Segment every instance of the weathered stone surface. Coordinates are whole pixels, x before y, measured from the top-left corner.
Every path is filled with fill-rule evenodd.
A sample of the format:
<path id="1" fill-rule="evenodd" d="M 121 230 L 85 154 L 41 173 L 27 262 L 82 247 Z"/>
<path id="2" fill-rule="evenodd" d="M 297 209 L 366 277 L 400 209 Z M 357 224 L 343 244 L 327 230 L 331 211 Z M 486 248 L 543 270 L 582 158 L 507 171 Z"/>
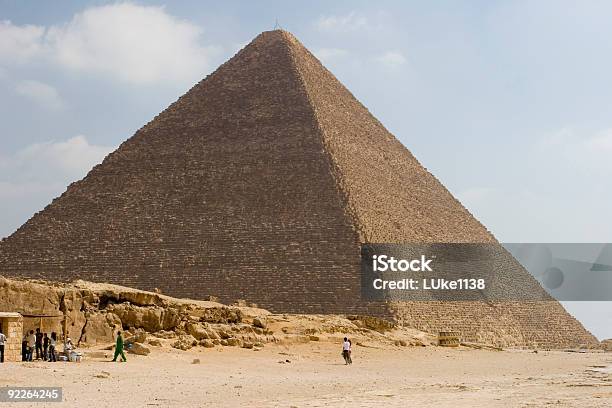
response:
<path id="1" fill-rule="evenodd" d="M 156 337 L 162 338 L 165 339 L 171 339 L 176 337 L 177 336 L 175 332 L 173 331 L 168 331 L 162 330 L 154 333 Z"/>
<path id="2" fill-rule="evenodd" d="M 220 338 L 223 339 L 227 339 L 233 336 L 225 330 L 217 330 L 217 332 Z"/>
<path id="3" fill-rule="evenodd" d="M 242 344 L 242 340 L 237 338 L 235 338 L 231 337 L 233 338 L 228 338 L 226 341 L 228 346 L 236 346 L 240 347 Z"/>
<path id="4" fill-rule="evenodd" d="M 42 318 L 42 328 L 45 333 L 55 331 L 60 336 L 63 332 L 62 319 L 67 318 L 68 336 L 78 345 L 91 345 L 114 342 L 117 329 L 126 331 L 126 342 L 146 343 L 147 333 L 154 333 L 161 338 L 173 338 L 180 334 L 195 334 L 198 339 L 204 338 L 219 339 L 218 335 L 206 320 L 211 320 L 213 324 L 232 325 L 241 321 L 241 310 L 218 304 L 196 304 L 155 294 L 138 293 L 142 291 L 117 286 L 78 281 L 72 284 L 19 281 L 0 277 L 0 311 L 19 312 L 25 316 L 23 328 L 27 331 L 40 327 Z M 139 304 L 131 304 L 131 300 Z"/>
<path id="5" fill-rule="evenodd" d="M 375 317 L 369 316 L 350 315 L 346 317 L 359 327 L 368 328 L 366 329 L 375 330 L 381 333 L 388 331 L 394 328 L 395 324 L 393 322 Z"/>
<path id="6" fill-rule="evenodd" d="M 112 313 L 94 313 L 88 315 L 79 340 L 79 344 L 83 343 L 89 345 L 94 345 L 100 343 L 106 343 L 113 342 L 115 338 L 115 332 L 122 327 L 121 321 L 118 316 Z"/>
<path id="7" fill-rule="evenodd" d="M 205 340 L 201 340 L 199 344 L 204 347 L 207 348 L 213 348 L 215 345 L 212 340 L 208 339 L 203 339 Z"/>
<path id="8" fill-rule="evenodd" d="M 7 316 L 3 316 L 0 326 L 2 326 L 2 332 L 6 337 L 4 344 L 4 362 L 18 362 L 22 360 L 22 346 L 21 342 L 23 334 L 23 318 L 19 315 L 14 314 Z"/>
<path id="9" fill-rule="evenodd" d="M 162 330 L 172 330 L 180 324 L 181 318 L 180 313 L 177 309 L 171 308 L 164 308 L 162 314 L 161 323 Z"/>
<path id="10" fill-rule="evenodd" d="M 225 324 L 232 323 L 240 323 L 242 320 L 242 314 L 240 310 L 236 308 L 222 307 L 216 308 L 209 308 L 205 309 L 202 313 L 201 321 L 211 323 L 221 323 Z"/>
<path id="11" fill-rule="evenodd" d="M 149 339 L 148 342 L 151 346 L 160 347 L 162 346 L 162 342 L 158 339 Z"/>
<path id="12" fill-rule="evenodd" d="M 34 283 L 14 280 L 10 280 L 0 276 L 0 311 L 9 311 L 48 314 L 57 313 L 60 307 L 60 292 L 50 289 L 48 285 Z M 0 264 L 0 274 L 2 270 L 2 266 Z"/>
<path id="13" fill-rule="evenodd" d="M 257 327 L 258 328 L 264 329 L 267 327 L 265 318 L 259 317 L 255 317 L 253 320 L 253 326 Z"/>
<path id="14" fill-rule="evenodd" d="M 209 336 L 207 330 L 201 325 L 200 324 L 188 323 L 186 326 L 187 333 L 193 336 L 196 340 L 207 339 Z"/>
<path id="15" fill-rule="evenodd" d="M 209 339 L 210 338 L 212 340 L 216 339 L 220 339 L 220 337 L 218 333 L 214 330 L 212 329 L 206 329 L 206 331 Z"/>
<path id="16" fill-rule="evenodd" d="M 178 338 L 172 345 L 172 347 L 182 350 L 186 350 L 190 349 L 198 344 L 197 340 L 192 336 L 190 335 L 182 335 L 178 337 Z"/>
<path id="17" fill-rule="evenodd" d="M 121 303 L 123 304 L 111 305 L 108 306 L 108 310 L 117 315 L 121 320 L 124 326 L 131 328 L 140 328 L 150 332 L 153 332 L 165 329 L 162 325 L 162 317 L 163 309 L 156 307 L 143 307 L 137 306 L 127 303 Z"/>
<path id="18" fill-rule="evenodd" d="M 148 337 L 147 332 L 142 329 L 138 329 L 133 332 L 131 336 L 125 338 L 125 342 L 126 342 L 135 343 L 133 342 L 141 343 L 145 343 Z"/>
<path id="19" fill-rule="evenodd" d="M 150 354 L 151 350 L 143 344 L 135 342 L 137 343 L 132 343 L 131 347 L 128 349 L 129 353 L 133 354 L 146 356 L 146 355 Z"/>

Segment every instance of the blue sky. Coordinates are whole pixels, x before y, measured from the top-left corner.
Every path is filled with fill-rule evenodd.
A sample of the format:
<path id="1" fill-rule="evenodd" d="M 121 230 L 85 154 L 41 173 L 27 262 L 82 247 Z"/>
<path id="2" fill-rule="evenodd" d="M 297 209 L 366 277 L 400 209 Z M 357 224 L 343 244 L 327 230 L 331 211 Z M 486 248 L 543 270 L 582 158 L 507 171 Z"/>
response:
<path id="1" fill-rule="evenodd" d="M 67 184 L 84 176 L 86 171 L 194 84 L 261 32 L 274 28 L 276 18 L 282 27 L 294 33 L 500 240 L 507 242 L 612 242 L 612 188 L 612 74 L 612 2 L 539 1 L 335 2 L 213 2 L 193 1 L 147 2 L 60 1 L 56 2 L 0 1 L 0 236 L 6 236 L 65 190 Z M 583 302 L 566 306 L 600 337 L 612 337 L 612 304 Z"/>

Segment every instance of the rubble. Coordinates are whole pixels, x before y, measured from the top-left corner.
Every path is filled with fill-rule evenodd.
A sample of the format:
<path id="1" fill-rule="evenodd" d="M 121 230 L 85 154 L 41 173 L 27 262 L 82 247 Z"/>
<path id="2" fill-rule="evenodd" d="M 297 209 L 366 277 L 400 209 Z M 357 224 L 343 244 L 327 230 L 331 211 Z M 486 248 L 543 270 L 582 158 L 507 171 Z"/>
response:
<path id="1" fill-rule="evenodd" d="M 128 353 L 145 356 L 149 354 L 150 354 L 151 350 L 147 347 L 144 345 L 140 343 L 132 343 L 130 348 L 129 346 L 128 351 Z"/>

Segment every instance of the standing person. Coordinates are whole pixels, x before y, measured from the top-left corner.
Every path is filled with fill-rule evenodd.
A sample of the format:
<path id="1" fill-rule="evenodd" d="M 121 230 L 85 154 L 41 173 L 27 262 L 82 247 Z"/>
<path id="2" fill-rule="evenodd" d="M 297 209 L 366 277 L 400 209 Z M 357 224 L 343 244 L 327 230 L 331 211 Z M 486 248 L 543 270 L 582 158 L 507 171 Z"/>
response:
<path id="1" fill-rule="evenodd" d="M 43 335 L 43 354 L 42 356 L 44 361 L 47 361 L 48 359 L 48 358 L 49 338 L 46 332 Z"/>
<path id="2" fill-rule="evenodd" d="M 345 361 L 345 365 L 348 365 L 350 360 L 350 350 L 351 346 L 349 341 L 347 337 L 345 337 L 343 341 L 343 347 L 342 354 Z"/>
<path id="3" fill-rule="evenodd" d="M 127 360 L 124 353 L 123 349 L 124 343 L 123 345 L 123 340 L 120 330 L 117 334 L 117 337 L 115 350 L 114 357 L 112 361 L 114 362 L 116 361 L 118 356 L 121 356 L 122 360 L 122 361 L 126 362 Z"/>
<path id="4" fill-rule="evenodd" d="M 36 335 L 35 335 L 33 330 L 30 330 L 30 332 L 28 336 L 28 354 L 27 361 L 32 361 L 33 359 L 33 355 L 36 345 Z"/>
<path id="5" fill-rule="evenodd" d="M 40 331 L 40 327 L 36 329 L 35 340 L 36 358 L 37 360 L 42 358 L 43 348 L 43 335 Z"/>
<path id="6" fill-rule="evenodd" d="M 348 340 L 349 346 L 348 357 L 348 361 L 349 365 L 352 364 L 352 342 L 350 338 Z"/>
<path id="7" fill-rule="evenodd" d="M 56 362 L 56 356 L 55 352 L 57 339 L 57 336 L 55 332 L 52 332 L 51 335 L 49 342 L 49 361 L 54 362 Z"/>
<path id="8" fill-rule="evenodd" d="M 22 343 L 22 361 L 27 361 L 28 359 L 28 347 L 27 334 L 23 336 Z"/>
<path id="9" fill-rule="evenodd" d="M 4 363 L 4 358 L 5 342 L 7 341 L 7 337 L 3 334 L 1 327 L 0 330 L 0 363 Z"/>

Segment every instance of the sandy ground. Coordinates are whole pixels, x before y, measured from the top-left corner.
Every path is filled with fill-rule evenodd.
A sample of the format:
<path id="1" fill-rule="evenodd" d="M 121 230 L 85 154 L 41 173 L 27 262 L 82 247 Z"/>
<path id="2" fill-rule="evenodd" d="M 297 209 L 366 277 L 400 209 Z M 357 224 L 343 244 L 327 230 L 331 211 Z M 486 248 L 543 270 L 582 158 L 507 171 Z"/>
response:
<path id="1" fill-rule="evenodd" d="M 326 406 L 395 407 L 612 407 L 612 353 L 571 353 L 559 351 L 541 351 L 536 354 L 526 351 L 495 351 L 430 347 L 395 348 L 388 350 L 354 347 L 354 365 L 345 367 L 338 347 L 327 343 L 312 343 L 289 347 L 276 345 L 257 351 L 244 349 L 222 348 L 183 352 L 157 348 L 147 357 L 128 355 L 128 363 L 112 363 L 93 357 L 81 363 L 6 363 L 0 367 L 0 386 L 62 386 L 64 390 L 64 403 L 48 404 L 55 407 L 221 407 L 225 406 L 282 407 L 322 407 Z M 18 407 L 39 407 L 46 404 L 17 403 Z M 199 364 L 192 364 L 197 357 Z"/>

